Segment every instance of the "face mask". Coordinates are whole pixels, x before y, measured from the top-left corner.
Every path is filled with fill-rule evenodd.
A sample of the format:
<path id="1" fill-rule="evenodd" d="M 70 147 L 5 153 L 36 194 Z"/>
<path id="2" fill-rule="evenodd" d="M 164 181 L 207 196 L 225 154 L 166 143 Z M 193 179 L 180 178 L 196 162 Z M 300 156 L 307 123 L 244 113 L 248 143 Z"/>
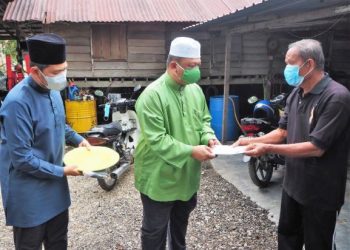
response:
<path id="1" fill-rule="evenodd" d="M 64 70 L 63 72 L 57 75 L 51 77 L 45 75 L 40 71 L 42 75 L 45 79 L 47 83 L 47 86 L 46 86 L 48 89 L 60 91 L 64 89 L 67 85 L 67 81 L 66 77 L 67 73 L 67 70 Z"/>
<path id="2" fill-rule="evenodd" d="M 296 87 L 300 85 L 308 74 L 312 72 L 312 70 L 309 72 L 304 76 L 300 76 L 299 73 L 300 69 L 305 65 L 307 61 L 305 61 L 300 67 L 297 65 L 289 65 L 291 64 L 286 65 L 284 72 L 284 76 L 287 83 L 291 86 Z"/>
<path id="3" fill-rule="evenodd" d="M 185 69 L 180 65 L 177 63 L 178 66 L 183 70 L 183 74 L 181 79 L 185 84 L 189 84 L 196 83 L 199 79 L 200 81 L 201 75 L 200 71 L 199 66 L 192 67 L 194 68 Z"/>

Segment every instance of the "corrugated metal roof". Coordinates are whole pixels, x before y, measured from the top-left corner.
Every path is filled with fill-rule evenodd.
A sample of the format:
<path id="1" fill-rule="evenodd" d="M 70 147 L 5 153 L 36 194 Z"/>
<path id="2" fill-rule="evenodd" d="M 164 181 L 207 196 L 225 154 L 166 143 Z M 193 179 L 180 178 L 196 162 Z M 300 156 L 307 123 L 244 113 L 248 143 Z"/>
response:
<path id="1" fill-rule="evenodd" d="M 196 30 L 199 28 L 207 27 L 208 25 L 223 22 L 227 20 L 237 16 L 237 14 L 242 14 L 246 16 L 247 16 L 247 11 L 251 11 L 253 12 L 256 7 L 260 7 L 265 5 L 268 3 L 280 4 L 284 1 L 291 1 L 289 0 L 274 0 L 276 1 L 271 0 L 249 1 L 250 0 L 245 1 L 245 0 L 240 1 L 222 0 L 222 1 L 226 3 L 229 7 L 234 9 L 229 13 L 209 19 L 200 22 L 184 28 L 184 30 Z M 211 1 L 209 0 L 203 0 L 206 1 Z"/>
<path id="2" fill-rule="evenodd" d="M 212 20 L 208 20 L 198 23 L 192 25 L 184 28 L 184 30 L 191 31 L 195 31 L 204 30 L 209 27 L 214 28 L 216 25 L 222 27 L 220 28 L 240 25 L 240 23 L 246 23 L 248 16 L 259 14 L 260 15 L 270 15 L 272 14 L 282 16 L 288 13 L 298 12 L 302 11 L 311 10 L 317 8 L 324 8 L 328 6 L 332 6 L 342 4 L 346 4 L 350 0 L 332 0 L 328 1 L 312 0 L 263 0 L 261 1 L 256 1 L 255 0 L 253 4 L 252 1 L 245 1 L 246 7 L 242 2 L 242 8 L 217 18 L 215 18 Z M 231 5 L 233 1 L 227 0 L 222 0 Z M 230 9 L 234 6 L 230 5 Z"/>
<path id="3" fill-rule="evenodd" d="M 262 0 L 15 0 L 8 4 L 3 20 L 8 21 L 22 22 L 27 21 L 39 21 L 43 23 L 68 22 L 166 22 L 201 22 L 219 17 L 253 5 L 262 2 Z"/>

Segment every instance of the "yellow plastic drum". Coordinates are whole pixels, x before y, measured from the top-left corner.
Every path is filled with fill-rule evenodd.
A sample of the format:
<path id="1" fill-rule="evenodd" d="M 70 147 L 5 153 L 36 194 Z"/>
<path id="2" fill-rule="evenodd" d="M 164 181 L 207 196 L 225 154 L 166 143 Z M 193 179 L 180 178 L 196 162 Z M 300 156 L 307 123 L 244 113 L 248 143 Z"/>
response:
<path id="1" fill-rule="evenodd" d="M 74 101 L 66 100 L 65 102 L 66 112 L 66 116 L 67 122 L 73 129 L 79 133 L 83 133 L 89 131 L 92 127 L 96 126 L 97 122 L 96 105 L 96 100 L 78 101 Z"/>

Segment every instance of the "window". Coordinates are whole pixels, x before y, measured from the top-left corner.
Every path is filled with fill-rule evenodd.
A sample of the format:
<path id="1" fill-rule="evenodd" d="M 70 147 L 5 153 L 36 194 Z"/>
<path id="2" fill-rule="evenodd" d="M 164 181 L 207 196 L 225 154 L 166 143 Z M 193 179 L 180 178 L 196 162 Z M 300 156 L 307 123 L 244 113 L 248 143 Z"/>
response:
<path id="1" fill-rule="evenodd" d="M 127 60 L 127 47 L 126 28 L 126 24 L 110 24 L 106 25 L 92 25 L 92 40 L 93 58 L 99 60 Z"/>

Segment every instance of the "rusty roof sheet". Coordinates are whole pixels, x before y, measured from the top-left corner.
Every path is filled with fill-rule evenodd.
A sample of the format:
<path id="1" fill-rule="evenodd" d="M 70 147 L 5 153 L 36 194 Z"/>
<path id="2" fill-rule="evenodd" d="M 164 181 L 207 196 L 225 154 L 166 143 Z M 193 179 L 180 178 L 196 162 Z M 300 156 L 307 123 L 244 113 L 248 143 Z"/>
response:
<path id="1" fill-rule="evenodd" d="M 8 21 L 20 22 L 29 21 L 39 21 L 43 23 L 68 22 L 164 22 L 202 22 L 235 12 L 261 2 L 263 0 L 15 0 L 9 3 L 6 9 L 3 20 Z"/>

